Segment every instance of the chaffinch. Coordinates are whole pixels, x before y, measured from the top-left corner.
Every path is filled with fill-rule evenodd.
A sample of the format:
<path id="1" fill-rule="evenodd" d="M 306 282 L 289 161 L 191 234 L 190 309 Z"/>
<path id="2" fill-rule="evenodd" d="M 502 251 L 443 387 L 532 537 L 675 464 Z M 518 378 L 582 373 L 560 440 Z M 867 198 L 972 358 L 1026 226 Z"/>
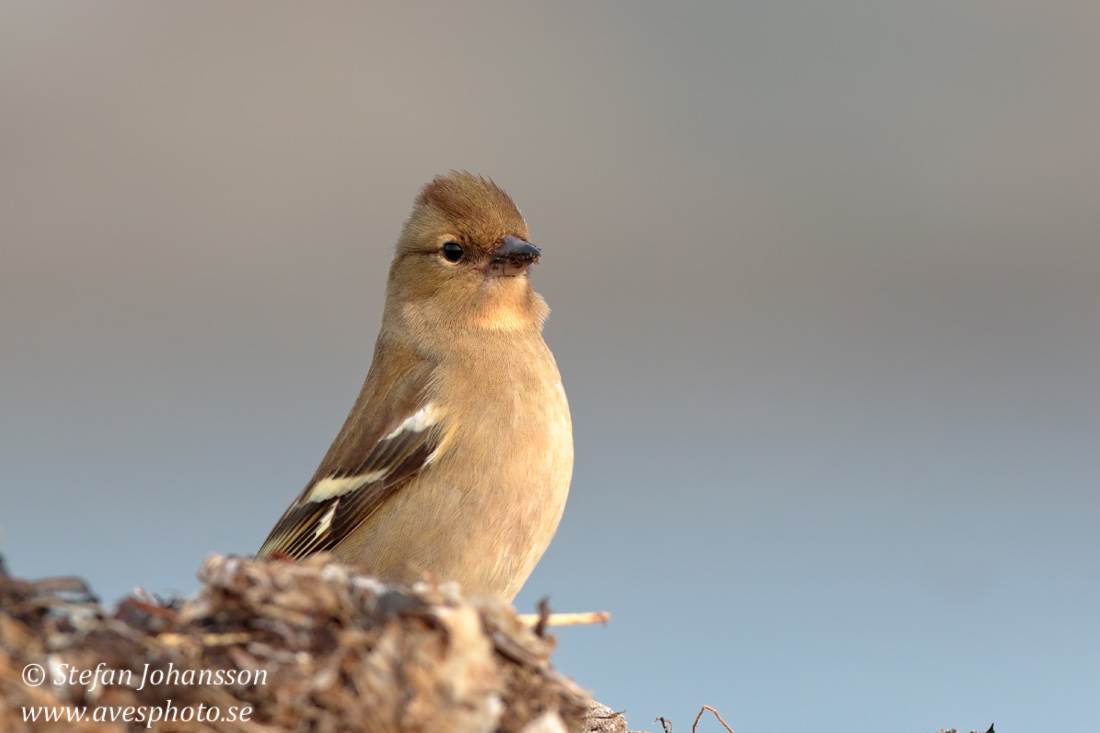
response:
<path id="1" fill-rule="evenodd" d="M 435 178 L 420 193 L 399 237 L 389 275 L 384 313 L 369 372 L 346 421 L 306 488 L 281 517 L 257 554 L 258 559 L 280 554 L 298 558 L 324 550 L 344 562 L 361 565 L 383 580 L 405 583 L 426 577 L 457 581 L 467 594 L 513 599 L 546 549 L 561 519 L 571 478 L 573 459 L 571 417 L 556 362 L 540 333 L 549 308 L 529 283 L 528 270 L 542 254 L 529 240 L 527 225 L 510 197 L 492 181 L 463 171 Z"/>

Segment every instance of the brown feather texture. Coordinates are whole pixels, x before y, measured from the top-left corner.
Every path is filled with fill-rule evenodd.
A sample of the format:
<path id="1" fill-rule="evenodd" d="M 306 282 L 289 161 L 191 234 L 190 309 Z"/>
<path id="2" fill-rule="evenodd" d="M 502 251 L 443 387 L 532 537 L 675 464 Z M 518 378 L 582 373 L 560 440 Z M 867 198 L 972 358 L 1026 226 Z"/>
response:
<path id="1" fill-rule="evenodd" d="M 491 181 L 462 171 L 435 178 L 420 193 L 399 237 L 389 276 L 383 320 L 366 380 L 344 425 L 306 488 L 278 522 L 256 556 L 288 555 L 297 559 L 322 550 L 393 583 L 429 578 L 457 581 L 468 594 L 513 598 L 545 551 L 560 521 L 571 479 L 573 452 L 570 414 L 557 366 L 540 333 L 549 309 L 530 285 L 528 269 L 542 254 L 531 242 L 526 223 L 510 197 Z"/>

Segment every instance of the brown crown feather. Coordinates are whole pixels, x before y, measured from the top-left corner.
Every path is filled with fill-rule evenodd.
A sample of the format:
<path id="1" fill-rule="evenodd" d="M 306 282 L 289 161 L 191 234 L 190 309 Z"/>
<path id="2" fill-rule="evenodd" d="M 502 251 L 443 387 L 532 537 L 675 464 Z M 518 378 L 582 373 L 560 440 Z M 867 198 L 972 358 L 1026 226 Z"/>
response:
<path id="1" fill-rule="evenodd" d="M 489 247 L 506 235 L 516 236 L 527 241 L 529 236 L 526 224 L 518 208 L 508 194 L 489 179 L 463 171 L 453 171 L 446 175 L 436 177 L 423 188 L 416 200 L 411 221 L 424 218 L 424 209 L 432 209 L 452 226 L 457 228 L 456 234 L 467 240 L 471 244 Z"/>

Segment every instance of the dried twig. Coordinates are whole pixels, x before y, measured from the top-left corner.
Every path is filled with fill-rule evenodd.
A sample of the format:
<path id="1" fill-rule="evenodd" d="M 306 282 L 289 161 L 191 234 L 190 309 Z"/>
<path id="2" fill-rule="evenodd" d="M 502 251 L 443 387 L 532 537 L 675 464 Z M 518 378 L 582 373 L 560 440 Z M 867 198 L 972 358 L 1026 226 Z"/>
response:
<path id="1" fill-rule="evenodd" d="M 545 626 L 559 626 L 578 625 L 601 624 L 606 625 L 610 618 L 610 612 L 586 612 L 582 613 L 553 613 L 546 616 Z M 520 620 L 527 625 L 534 626 L 539 623 L 541 614 L 519 614 Z"/>
<path id="2" fill-rule="evenodd" d="M 550 607 L 548 598 L 545 597 L 538 602 L 538 619 L 534 627 L 534 633 L 541 638 L 546 638 L 546 629 L 547 623 L 552 612 Z"/>
<path id="3" fill-rule="evenodd" d="M 725 722 L 714 708 L 706 705 L 703 705 L 698 714 L 692 726 L 692 733 L 696 733 L 696 728 L 699 721 L 704 712 L 708 710 L 712 713 L 729 733 L 734 733 L 733 729 Z"/>

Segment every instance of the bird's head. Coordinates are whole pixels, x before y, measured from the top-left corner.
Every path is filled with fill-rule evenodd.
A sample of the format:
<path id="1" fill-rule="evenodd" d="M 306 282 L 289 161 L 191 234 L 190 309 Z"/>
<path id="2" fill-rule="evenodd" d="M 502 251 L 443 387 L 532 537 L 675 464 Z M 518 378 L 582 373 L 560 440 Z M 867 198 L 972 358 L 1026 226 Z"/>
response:
<path id="1" fill-rule="evenodd" d="M 540 250 L 530 243 L 526 224 L 513 200 L 490 180 L 461 171 L 434 178 L 420 193 L 398 241 L 390 276 L 387 308 L 400 308 L 405 320 L 431 328 L 481 328 L 493 330 L 540 329 L 548 310 L 542 298 L 530 288 L 527 269 L 538 261 Z"/>

